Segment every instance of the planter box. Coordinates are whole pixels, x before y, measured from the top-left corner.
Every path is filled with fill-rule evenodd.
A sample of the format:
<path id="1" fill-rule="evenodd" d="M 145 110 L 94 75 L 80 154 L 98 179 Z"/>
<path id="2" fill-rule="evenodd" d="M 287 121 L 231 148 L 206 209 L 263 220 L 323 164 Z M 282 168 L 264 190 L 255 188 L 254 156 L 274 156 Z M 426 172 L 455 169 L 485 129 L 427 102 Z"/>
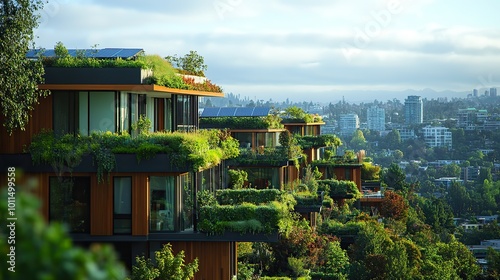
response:
<path id="1" fill-rule="evenodd" d="M 177 161 L 173 160 L 166 154 L 158 154 L 149 159 L 137 160 L 136 154 L 115 154 L 116 164 L 112 172 L 167 172 L 182 173 L 190 171 L 192 170 L 188 164 L 177 164 Z M 97 172 L 97 166 L 94 161 L 92 155 L 85 155 L 79 164 L 73 168 L 63 166 L 60 171 L 49 164 L 34 164 L 30 154 L 24 153 L 26 154 L 3 154 L 0 160 L 0 169 L 5 171 L 9 167 L 16 167 L 16 169 L 21 169 L 27 172 L 33 172 L 56 173 L 63 171 L 64 172 Z"/>
<path id="2" fill-rule="evenodd" d="M 178 161 L 171 159 L 169 155 L 165 154 L 158 154 L 148 159 L 142 159 L 138 162 L 136 154 L 115 154 L 116 162 L 115 168 L 112 172 L 188 172 L 192 170 L 188 164 L 178 164 Z"/>
<path id="3" fill-rule="evenodd" d="M 152 76 L 152 72 L 153 71 L 139 68 L 86 68 L 46 67 L 44 76 L 46 84 L 144 84 L 145 79 Z"/>

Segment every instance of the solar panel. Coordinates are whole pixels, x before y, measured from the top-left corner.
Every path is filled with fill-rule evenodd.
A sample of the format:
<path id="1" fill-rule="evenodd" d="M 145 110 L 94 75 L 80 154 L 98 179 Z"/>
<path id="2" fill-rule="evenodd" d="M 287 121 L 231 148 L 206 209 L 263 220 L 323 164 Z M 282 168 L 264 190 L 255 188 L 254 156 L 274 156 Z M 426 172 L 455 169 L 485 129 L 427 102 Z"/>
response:
<path id="1" fill-rule="evenodd" d="M 218 115 L 219 117 L 234 116 L 236 111 L 236 108 L 230 107 L 222 107 L 224 108 L 220 108 L 219 115 Z"/>
<path id="2" fill-rule="evenodd" d="M 118 58 L 127 59 L 132 58 L 142 53 L 143 53 L 143 49 L 133 48 L 106 48 L 102 49 L 68 49 L 68 54 L 73 57 L 75 57 L 78 55 L 82 55 L 85 57 L 108 58 Z M 25 57 L 34 59 L 38 57 L 37 55 L 40 51 L 40 49 L 33 50 L 29 50 Z M 43 52 L 43 56 L 48 57 L 54 57 L 56 52 L 52 49 L 48 49 Z"/>
<path id="3" fill-rule="evenodd" d="M 269 115 L 270 109 L 269 107 L 255 107 L 252 116 L 265 116 Z"/>
<path id="4" fill-rule="evenodd" d="M 204 108 L 204 109 L 200 117 L 217 117 L 219 113 L 220 108 Z"/>
<path id="5" fill-rule="evenodd" d="M 250 107 L 241 107 L 236 109 L 235 116 L 245 117 L 248 116 L 252 116 L 254 108 Z"/>

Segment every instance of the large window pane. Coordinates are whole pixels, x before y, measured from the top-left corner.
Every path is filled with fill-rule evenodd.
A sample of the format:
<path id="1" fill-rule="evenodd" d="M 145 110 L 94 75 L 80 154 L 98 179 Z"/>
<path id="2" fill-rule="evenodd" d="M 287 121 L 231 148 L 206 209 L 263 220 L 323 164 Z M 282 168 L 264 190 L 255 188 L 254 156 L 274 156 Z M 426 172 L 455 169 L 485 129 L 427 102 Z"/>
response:
<path id="1" fill-rule="evenodd" d="M 163 231 L 172 231 L 175 229 L 174 225 L 175 207 L 175 180 L 173 176 L 160 177 L 158 176 L 150 176 L 150 197 L 151 201 L 150 210 L 150 229 L 152 232 Z"/>
<path id="2" fill-rule="evenodd" d="M 114 211 L 114 222 L 113 226 L 114 230 L 114 233 L 123 234 L 131 233 L 131 227 L 132 221 L 131 217 L 132 209 L 132 201 L 131 197 L 132 189 L 132 182 L 131 177 L 114 177 L 113 181 L 114 185 L 114 202 L 113 207 Z"/>
<path id="3" fill-rule="evenodd" d="M 49 219 L 52 221 L 59 221 L 67 224 L 71 233 L 90 233 L 90 177 L 50 177 L 49 182 Z"/>
<path id="4" fill-rule="evenodd" d="M 90 101 L 89 106 L 90 110 L 89 115 L 89 131 L 109 131 L 114 132 L 116 131 L 115 116 L 115 111 L 116 107 L 115 102 L 115 92 L 90 92 Z"/>
<path id="5" fill-rule="evenodd" d="M 56 134 L 61 135 L 69 133 L 76 133 L 78 129 L 78 100 L 74 92 L 60 91 L 55 91 L 52 93 L 53 103 L 53 129 Z"/>

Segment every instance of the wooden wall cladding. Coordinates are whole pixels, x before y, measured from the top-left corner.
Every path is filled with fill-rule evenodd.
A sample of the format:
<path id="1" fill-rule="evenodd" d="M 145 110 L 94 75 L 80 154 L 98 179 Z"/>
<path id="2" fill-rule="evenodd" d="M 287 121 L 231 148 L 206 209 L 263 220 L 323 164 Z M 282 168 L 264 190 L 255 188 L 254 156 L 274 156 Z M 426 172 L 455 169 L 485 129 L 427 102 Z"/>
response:
<path id="1" fill-rule="evenodd" d="M 231 265 L 232 262 L 237 264 L 236 255 L 235 242 L 170 242 L 175 255 L 182 250 L 185 252 L 185 258 L 186 262 L 191 262 L 194 258 L 198 257 L 199 263 L 199 270 L 195 275 L 195 280 L 225 280 L 230 279 L 235 272 Z"/>
<path id="2" fill-rule="evenodd" d="M 134 174 L 132 181 L 132 235 L 147 235 L 149 232 L 149 194 L 148 175 L 143 173 Z"/>
<path id="3" fill-rule="evenodd" d="M 4 126 L 0 126 L 0 154 L 22 153 L 25 146 L 29 146 L 33 135 L 42 131 L 42 129 L 52 129 L 53 125 L 52 116 L 52 96 L 49 96 L 39 99 L 39 104 L 35 105 L 28 123 L 24 130 L 16 129 L 10 136 Z M 0 123 L 5 123 L 5 118 L 3 114 L 0 114 Z"/>
<path id="4" fill-rule="evenodd" d="M 99 183 L 98 182 L 96 174 L 93 174 L 91 178 L 90 207 L 90 231 L 91 235 L 113 235 L 113 192 L 112 177 L 108 182 L 108 178 L 106 176 L 103 182 Z"/>

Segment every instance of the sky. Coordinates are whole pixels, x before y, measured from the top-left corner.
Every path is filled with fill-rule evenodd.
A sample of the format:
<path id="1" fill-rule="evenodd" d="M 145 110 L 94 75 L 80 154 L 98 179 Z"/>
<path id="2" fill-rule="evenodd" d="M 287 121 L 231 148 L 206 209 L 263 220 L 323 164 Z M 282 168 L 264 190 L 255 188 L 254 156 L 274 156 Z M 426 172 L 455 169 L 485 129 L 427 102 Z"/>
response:
<path id="1" fill-rule="evenodd" d="M 310 1 L 288 0 L 182 0 L 49 0 L 40 14 L 40 25 L 35 31 L 35 46 L 50 49 L 60 40 L 67 48 L 83 49 L 95 46 L 99 48 L 142 48 L 148 54 L 183 56 L 193 50 L 204 57 L 207 67 L 206 76 L 213 82 L 221 86 L 226 94 L 230 92 L 253 99 L 281 101 L 287 98 L 292 101 L 335 102 L 343 98 L 348 101 L 402 99 L 406 89 L 420 91 L 428 88 L 436 91 L 436 97 L 443 91 L 470 92 L 475 88 L 500 87 L 500 1 L 496 0 L 342 0 L 322 0 Z"/>

